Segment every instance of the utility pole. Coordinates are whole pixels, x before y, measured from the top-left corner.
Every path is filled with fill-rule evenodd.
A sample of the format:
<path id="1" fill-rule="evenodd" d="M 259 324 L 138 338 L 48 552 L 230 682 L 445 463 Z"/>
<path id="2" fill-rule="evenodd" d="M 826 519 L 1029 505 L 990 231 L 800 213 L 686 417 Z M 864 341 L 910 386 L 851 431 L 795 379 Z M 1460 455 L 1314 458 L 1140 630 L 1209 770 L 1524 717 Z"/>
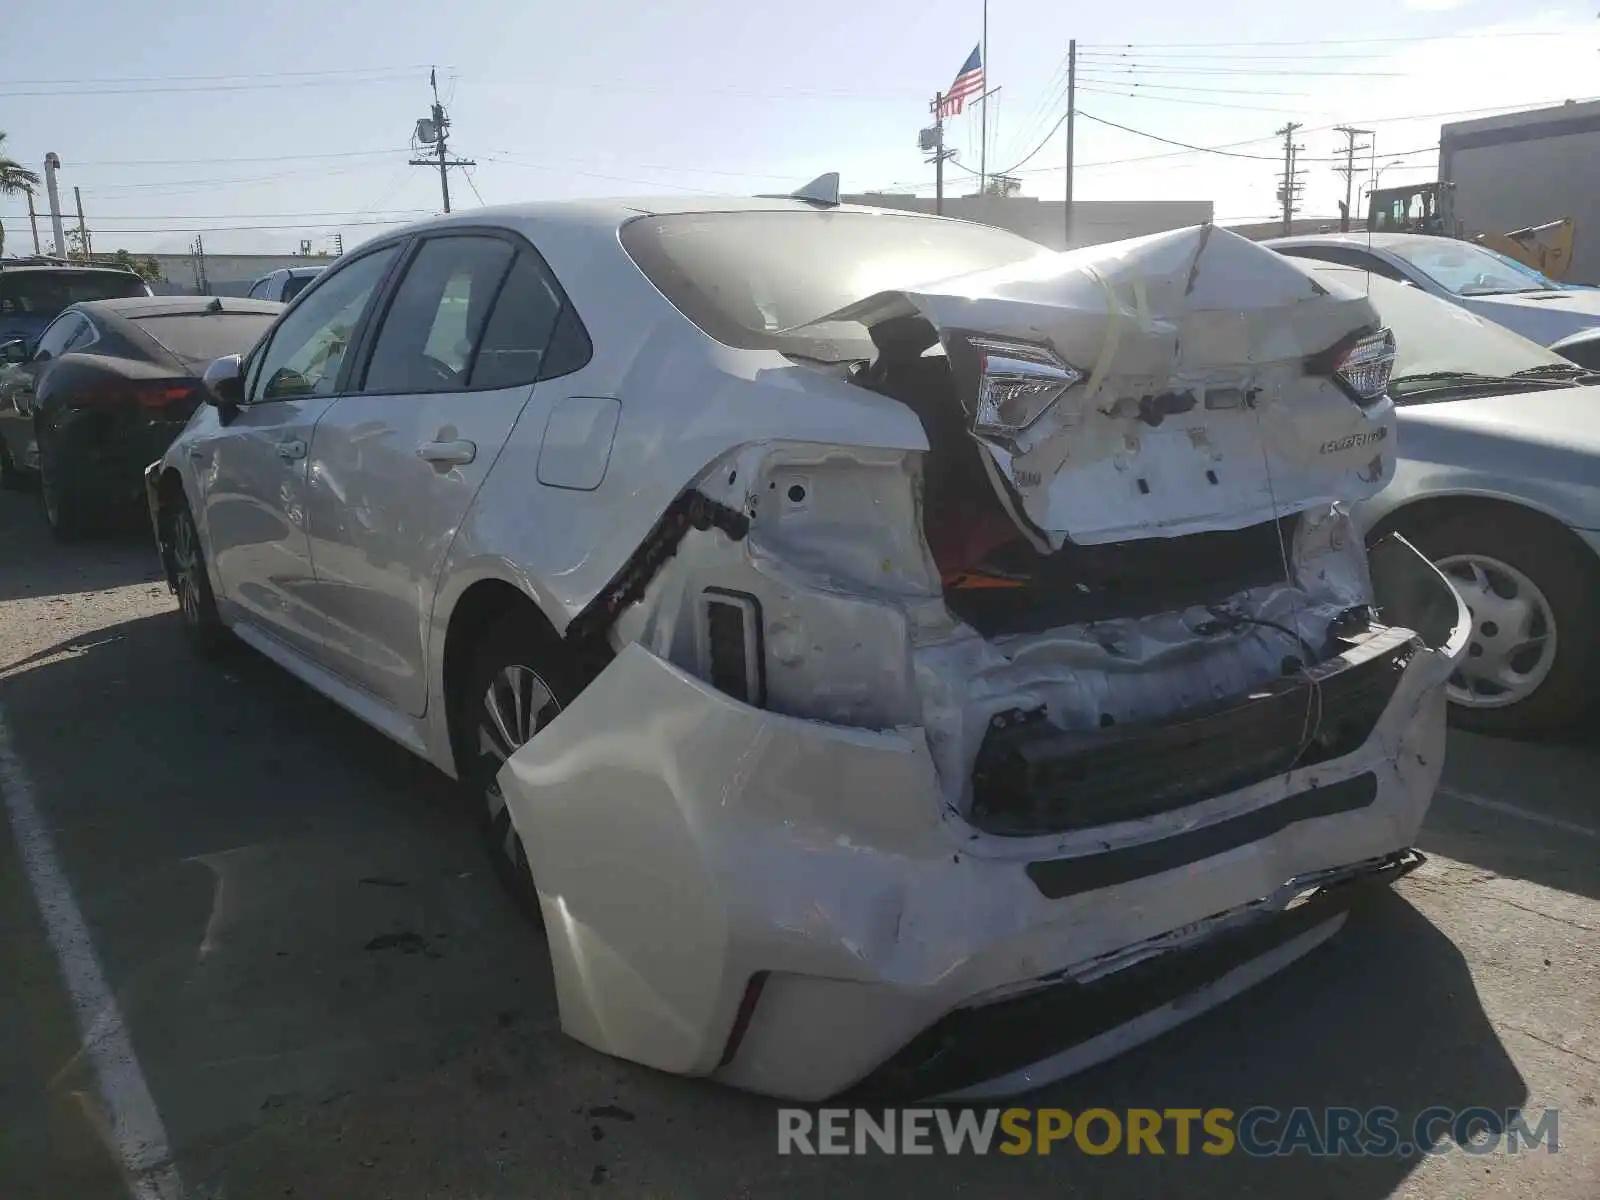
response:
<path id="1" fill-rule="evenodd" d="M 1076 41 L 1072 38 L 1069 42 L 1068 65 L 1066 129 L 1065 193 L 1064 198 L 1064 250 L 1071 250 L 1073 235 L 1074 141 L 1076 65 Z"/>
<path id="2" fill-rule="evenodd" d="M 1335 129 L 1346 136 L 1347 144 L 1343 151 L 1345 158 L 1345 165 L 1337 170 L 1344 175 L 1346 184 L 1345 196 L 1341 212 L 1341 232 L 1349 232 L 1351 227 L 1351 211 L 1353 180 L 1356 168 L 1354 156 L 1357 151 L 1373 149 L 1371 144 L 1357 145 L 1355 140 L 1361 136 L 1371 136 L 1372 130 L 1340 126 Z"/>
<path id="3" fill-rule="evenodd" d="M 1302 127 L 1300 123 L 1288 123 L 1274 134 L 1284 137 L 1284 169 L 1278 195 L 1282 208 L 1282 235 L 1287 236 L 1292 232 L 1292 220 L 1296 207 L 1295 202 L 1300 185 L 1295 164 L 1297 152 L 1304 148 L 1296 145 L 1293 139 L 1296 131 Z"/>
<path id="4" fill-rule="evenodd" d="M 434 148 L 435 158 L 409 159 L 410 165 L 437 168 L 440 178 L 444 213 L 451 213 L 448 169 L 477 166 L 475 161 L 448 158 L 447 147 L 449 119 L 439 97 L 436 78 L 436 69 L 430 69 L 430 84 L 433 94 L 431 117 L 417 121 L 416 136 L 418 141 Z"/>
<path id="5" fill-rule="evenodd" d="M 47 153 L 44 162 L 44 171 L 53 235 L 55 239 L 55 254 L 60 257 L 66 257 L 66 247 L 65 234 L 61 215 L 56 174 L 61 165 L 58 155 L 53 151 Z"/>
<path id="6" fill-rule="evenodd" d="M 92 247 L 84 216 L 80 190 L 79 186 L 73 186 L 80 238 L 80 249 L 85 262 L 92 262 Z"/>
<path id="7" fill-rule="evenodd" d="M 202 236 L 197 233 L 193 245 L 193 257 L 196 286 L 199 293 L 203 295 L 210 295 L 210 289 L 205 267 L 205 255 Z"/>
<path id="8" fill-rule="evenodd" d="M 30 187 L 26 192 L 28 210 L 35 256 L 42 253 L 38 227 L 37 214 L 32 191 Z"/>
<path id="9" fill-rule="evenodd" d="M 919 148 L 932 156 L 924 161 L 932 162 L 936 169 L 936 214 L 942 214 L 944 194 L 944 162 L 956 158 L 956 150 L 944 147 L 944 122 L 946 98 L 944 92 L 937 93 L 930 108 L 936 119 L 933 125 L 921 130 L 919 136 Z"/>
<path id="10" fill-rule="evenodd" d="M 333 233 L 334 251 L 334 256 L 339 257 L 343 255 L 344 251 L 342 236 L 340 232 Z"/>

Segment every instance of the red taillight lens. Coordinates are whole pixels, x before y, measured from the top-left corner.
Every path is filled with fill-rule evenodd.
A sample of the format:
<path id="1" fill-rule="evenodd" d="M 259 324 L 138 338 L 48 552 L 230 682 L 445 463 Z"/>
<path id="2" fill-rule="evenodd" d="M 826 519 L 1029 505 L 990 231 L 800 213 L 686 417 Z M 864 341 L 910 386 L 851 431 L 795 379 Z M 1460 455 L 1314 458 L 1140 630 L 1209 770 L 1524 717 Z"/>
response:
<path id="1" fill-rule="evenodd" d="M 165 380 L 161 381 L 119 381 L 107 384 L 79 394 L 78 400 L 97 408 L 122 408 L 133 406 L 150 413 L 163 413 L 192 409 L 199 396 L 198 385 L 180 381 Z"/>
<path id="2" fill-rule="evenodd" d="M 132 397 L 139 407 L 149 410 L 162 411 L 190 401 L 195 397 L 197 390 L 193 385 L 155 384 L 140 384 L 132 387 Z"/>

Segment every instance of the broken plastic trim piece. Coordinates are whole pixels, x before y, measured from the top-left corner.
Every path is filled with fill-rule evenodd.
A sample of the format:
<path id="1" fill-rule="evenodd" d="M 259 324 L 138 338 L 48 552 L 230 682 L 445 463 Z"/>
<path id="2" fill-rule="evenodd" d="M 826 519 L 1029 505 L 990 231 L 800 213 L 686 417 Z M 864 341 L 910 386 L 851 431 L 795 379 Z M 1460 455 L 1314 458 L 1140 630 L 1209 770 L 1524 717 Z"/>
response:
<path id="1" fill-rule="evenodd" d="M 675 498 L 609 584 L 568 624 L 564 640 L 571 646 L 586 670 L 596 675 L 610 658 L 605 639 L 620 613 L 641 599 L 655 576 L 674 555 L 691 528 L 702 531 L 717 528 L 738 542 L 747 535 L 751 521 L 746 515 L 705 495 L 697 489 L 689 489 Z"/>

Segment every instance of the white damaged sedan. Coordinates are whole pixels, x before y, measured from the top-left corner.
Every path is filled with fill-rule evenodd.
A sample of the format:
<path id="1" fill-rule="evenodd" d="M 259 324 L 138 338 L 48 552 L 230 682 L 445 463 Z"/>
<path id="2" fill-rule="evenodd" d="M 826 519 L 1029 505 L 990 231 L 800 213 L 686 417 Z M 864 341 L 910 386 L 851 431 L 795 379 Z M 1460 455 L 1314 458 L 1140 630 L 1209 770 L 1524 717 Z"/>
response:
<path id="1" fill-rule="evenodd" d="M 1404 875 L 1443 762 L 1446 681 L 1464 650 L 1468 616 L 1446 579 L 1398 537 L 1366 551 L 1346 511 L 1393 473 L 1392 338 L 1364 296 L 1316 280 L 1273 252 L 1209 225 L 1058 255 L 1000 229 L 849 206 L 811 188 L 802 197 L 535 204 L 462 213 L 372 240 L 318 277 L 249 355 L 212 364 L 211 399 L 146 478 L 160 552 L 192 640 L 209 652 L 234 635 L 472 789 L 503 872 L 541 911 L 565 1031 L 596 1049 L 655 1067 L 798 1100 L 874 1095 L 969 1097 L 1020 1092 L 1106 1058 L 1234 995 L 1331 936 L 1360 891 Z"/>

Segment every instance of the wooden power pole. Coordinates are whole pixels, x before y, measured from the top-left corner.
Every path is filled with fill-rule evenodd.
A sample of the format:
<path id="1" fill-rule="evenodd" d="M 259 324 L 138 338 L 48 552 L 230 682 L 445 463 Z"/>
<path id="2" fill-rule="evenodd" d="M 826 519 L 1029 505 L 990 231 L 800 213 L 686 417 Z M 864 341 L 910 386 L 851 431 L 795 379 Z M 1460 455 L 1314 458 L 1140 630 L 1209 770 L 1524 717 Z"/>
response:
<path id="1" fill-rule="evenodd" d="M 429 71 L 433 97 L 431 118 L 417 121 L 416 140 L 433 147 L 435 157 L 409 159 L 410 165 L 436 168 L 439 172 L 444 213 L 451 213 L 451 205 L 448 174 L 449 169 L 477 166 L 476 161 L 448 158 L 447 141 L 450 121 L 437 91 L 436 68 Z"/>

